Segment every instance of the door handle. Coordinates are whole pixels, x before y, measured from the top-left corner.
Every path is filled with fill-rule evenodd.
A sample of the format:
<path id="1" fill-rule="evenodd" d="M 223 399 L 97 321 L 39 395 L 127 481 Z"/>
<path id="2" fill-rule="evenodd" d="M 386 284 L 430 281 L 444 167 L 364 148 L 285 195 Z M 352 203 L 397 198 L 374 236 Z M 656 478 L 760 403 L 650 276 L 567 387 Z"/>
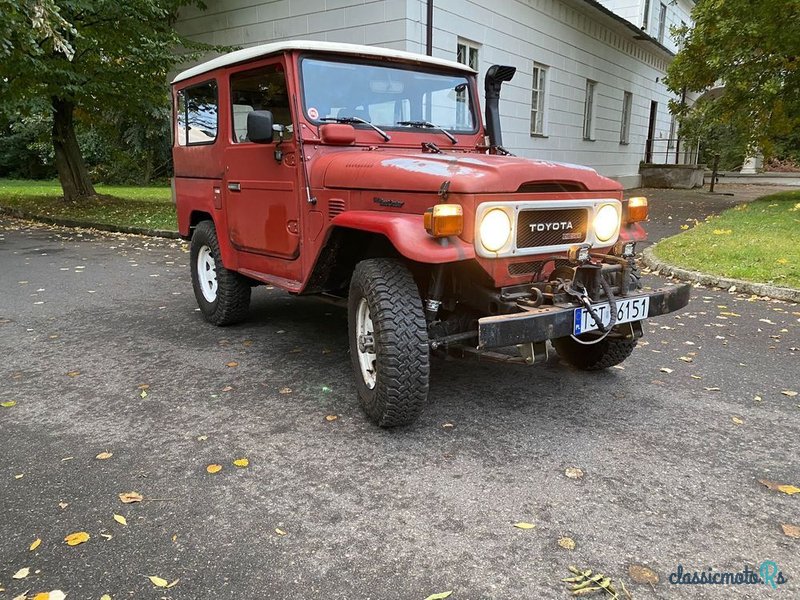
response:
<path id="1" fill-rule="evenodd" d="M 237 182 L 231 182 L 227 184 L 229 191 L 238 192 L 242 191 L 241 190 L 241 184 Z"/>

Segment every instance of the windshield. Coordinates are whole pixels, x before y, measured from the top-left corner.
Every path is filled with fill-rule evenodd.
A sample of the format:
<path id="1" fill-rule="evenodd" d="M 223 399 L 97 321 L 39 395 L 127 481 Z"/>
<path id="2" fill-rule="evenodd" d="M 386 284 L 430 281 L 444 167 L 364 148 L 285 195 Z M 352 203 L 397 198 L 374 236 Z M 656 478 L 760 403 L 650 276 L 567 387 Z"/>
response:
<path id="1" fill-rule="evenodd" d="M 325 118 L 358 117 L 380 127 L 394 128 L 402 121 L 425 121 L 452 132 L 473 133 L 477 130 L 467 75 L 441 74 L 364 62 L 358 63 L 306 58 L 301 63 L 305 113 L 310 120 L 318 122 Z"/>

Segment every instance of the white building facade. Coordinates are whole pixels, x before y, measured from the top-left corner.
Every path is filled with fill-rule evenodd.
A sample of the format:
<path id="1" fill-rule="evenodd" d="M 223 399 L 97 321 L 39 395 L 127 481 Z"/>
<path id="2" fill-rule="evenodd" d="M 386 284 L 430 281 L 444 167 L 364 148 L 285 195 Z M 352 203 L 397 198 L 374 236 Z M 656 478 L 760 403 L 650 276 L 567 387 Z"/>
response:
<path id="1" fill-rule="evenodd" d="M 515 79 L 504 86 L 500 105 L 504 147 L 518 155 L 588 165 L 632 188 L 639 184 L 639 162 L 688 162 L 692 158 L 680 147 L 667 103 L 673 98 L 662 81 L 667 67 L 677 49 L 670 35 L 670 27 L 690 22 L 691 0 L 231 0 L 206 0 L 207 9 L 185 8 L 176 26 L 183 35 L 208 43 L 245 47 L 275 41 L 306 39 L 374 45 L 458 60 L 477 69 L 482 79 L 491 64 L 505 64 L 517 67 Z"/>

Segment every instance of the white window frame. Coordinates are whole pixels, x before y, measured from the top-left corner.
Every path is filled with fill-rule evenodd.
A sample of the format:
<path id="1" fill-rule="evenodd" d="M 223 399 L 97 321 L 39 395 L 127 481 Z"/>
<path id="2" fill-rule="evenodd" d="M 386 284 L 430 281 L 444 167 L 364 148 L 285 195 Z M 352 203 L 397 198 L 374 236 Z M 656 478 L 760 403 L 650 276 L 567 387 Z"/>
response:
<path id="1" fill-rule="evenodd" d="M 642 23 L 641 28 L 646 31 L 649 29 L 650 8 L 651 4 L 651 0 L 644 0 L 643 14 L 642 19 Z"/>
<path id="2" fill-rule="evenodd" d="M 531 115 L 530 130 L 530 135 L 534 137 L 547 137 L 548 122 L 547 118 L 548 102 L 549 67 L 534 61 L 532 71 Z"/>
<path id="3" fill-rule="evenodd" d="M 675 149 L 676 145 L 677 122 L 675 114 L 671 116 L 670 130 L 667 145 L 668 150 Z"/>
<path id="4" fill-rule="evenodd" d="M 664 44 L 666 32 L 667 16 L 667 5 L 661 1 L 659 11 L 658 36 L 657 38 L 659 43 Z"/>
<path id="5" fill-rule="evenodd" d="M 621 118 L 620 139 L 620 145 L 628 145 L 630 142 L 630 129 L 632 117 L 633 96 L 632 92 L 624 91 L 623 96 L 623 102 Z"/>
<path id="6" fill-rule="evenodd" d="M 456 61 L 472 68 L 476 71 L 479 71 L 480 51 L 480 45 L 464 38 L 459 37 L 457 41 L 456 56 Z M 465 51 L 463 56 L 460 56 L 461 47 L 463 47 Z"/>
<path id="7" fill-rule="evenodd" d="M 597 88 L 598 82 L 587 78 L 586 83 L 586 94 L 584 110 L 583 131 L 583 139 L 586 141 L 595 141 L 595 119 Z"/>

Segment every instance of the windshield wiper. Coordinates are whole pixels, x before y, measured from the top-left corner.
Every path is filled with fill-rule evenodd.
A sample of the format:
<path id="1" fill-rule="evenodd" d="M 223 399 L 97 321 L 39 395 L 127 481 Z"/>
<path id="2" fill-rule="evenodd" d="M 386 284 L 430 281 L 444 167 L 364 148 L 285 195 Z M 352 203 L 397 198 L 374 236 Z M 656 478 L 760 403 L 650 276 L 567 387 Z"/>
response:
<path id="1" fill-rule="evenodd" d="M 457 139 L 450 133 L 442 127 L 427 121 L 400 121 L 396 123 L 398 125 L 415 127 L 430 128 L 435 129 L 446 135 L 449 139 L 454 145 L 458 143 Z"/>
<path id="2" fill-rule="evenodd" d="M 322 121 L 330 121 L 338 123 L 350 124 L 357 123 L 362 123 L 369 126 L 383 137 L 386 142 L 390 141 L 391 137 L 384 131 L 370 122 L 359 117 L 351 116 L 344 116 L 340 117 L 325 117 L 318 119 Z"/>

